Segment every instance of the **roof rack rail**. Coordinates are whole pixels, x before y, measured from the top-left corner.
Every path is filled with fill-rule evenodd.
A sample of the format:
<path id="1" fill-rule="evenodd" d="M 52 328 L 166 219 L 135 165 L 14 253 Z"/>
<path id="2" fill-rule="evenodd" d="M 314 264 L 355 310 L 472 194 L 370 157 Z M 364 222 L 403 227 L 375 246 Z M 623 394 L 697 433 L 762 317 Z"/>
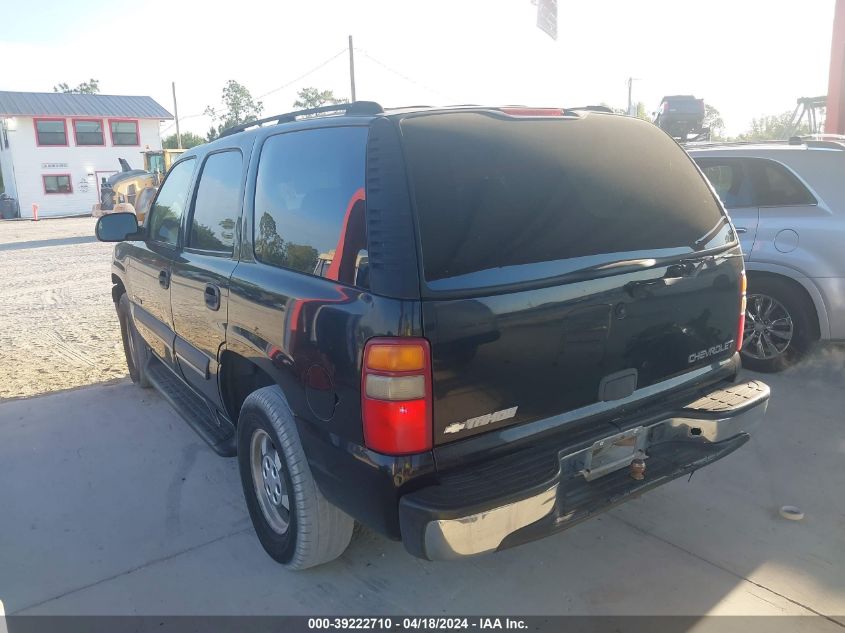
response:
<path id="1" fill-rule="evenodd" d="M 789 139 L 790 144 L 802 144 L 809 148 L 833 149 L 840 150 L 845 150 L 845 136 L 830 134 L 810 134 L 812 135 L 794 136 Z"/>
<path id="2" fill-rule="evenodd" d="M 830 149 L 841 150 L 845 150 L 845 145 L 842 141 L 826 140 L 807 140 L 803 143 L 809 148 Z"/>
<path id="3" fill-rule="evenodd" d="M 702 148 L 737 147 L 757 145 L 766 145 L 775 146 L 779 145 L 802 146 L 809 148 L 841 150 L 845 150 L 845 137 L 838 139 L 834 137 L 819 138 L 793 136 L 787 139 L 771 139 L 751 141 L 742 141 L 738 140 L 730 141 L 716 141 L 694 142 L 680 143 L 685 146 L 689 146 L 693 149 Z"/>
<path id="4" fill-rule="evenodd" d="M 779 145 L 788 144 L 788 139 L 772 140 L 767 140 L 754 141 L 742 140 L 718 141 L 689 141 L 679 143 L 682 145 L 690 145 L 695 148 L 744 146 L 753 145 Z"/>
<path id="5" fill-rule="evenodd" d="M 269 123 L 278 124 L 295 121 L 302 117 L 324 114 L 360 115 L 375 115 L 384 113 L 382 106 L 375 102 L 369 101 L 357 101 L 350 103 L 342 103 L 284 113 L 240 124 L 221 131 L 220 138 L 241 132 L 254 127 L 259 127 Z"/>

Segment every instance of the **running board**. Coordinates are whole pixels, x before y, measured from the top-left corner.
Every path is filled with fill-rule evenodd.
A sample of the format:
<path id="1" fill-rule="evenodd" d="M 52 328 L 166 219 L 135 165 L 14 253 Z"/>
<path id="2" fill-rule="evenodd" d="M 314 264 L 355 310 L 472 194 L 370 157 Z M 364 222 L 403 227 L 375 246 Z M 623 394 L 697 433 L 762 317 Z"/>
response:
<path id="1" fill-rule="evenodd" d="M 170 369 L 152 354 L 145 370 L 150 382 L 156 389 L 197 433 L 218 455 L 230 457 L 237 455 L 235 430 L 231 423 L 219 419 L 200 396 L 195 393 Z"/>

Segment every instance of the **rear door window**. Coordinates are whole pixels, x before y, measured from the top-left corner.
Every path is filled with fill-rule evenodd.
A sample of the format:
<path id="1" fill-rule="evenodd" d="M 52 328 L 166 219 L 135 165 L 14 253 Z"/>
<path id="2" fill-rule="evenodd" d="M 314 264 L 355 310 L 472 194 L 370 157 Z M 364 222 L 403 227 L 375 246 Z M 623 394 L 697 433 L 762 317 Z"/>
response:
<path id="1" fill-rule="evenodd" d="M 233 150 L 210 155 L 205 162 L 199 179 L 187 246 L 192 248 L 228 255 L 233 253 L 235 226 L 240 207 L 241 195 L 242 156 L 239 151 Z"/>
<path id="2" fill-rule="evenodd" d="M 367 239 L 365 219 L 365 163 L 367 127 L 333 127 L 293 132 L 272 136 L 265 141 L 261 153 L 256 184 L 254 222 L 254 247 L 256 259 L 267 264 L 334 280 L 349 285 L 367 287 Z"/>
<path id="3" fill-rule="evenodd" d="M 752 201 L 752 184 L 747 165 L 746 159 L 732 158 L 699 158 L 695 159 L 704 174 L 713 186 L 726 208 L 730 209 L 755 206 Z"/>
<path id="4" fill-rule="evenodd" d="M 760 159 L 754 159 L 757 170 L 756 190 L 757 200 L 757 206 L 791 206 L 812 205 L 817 203 L 815 197 L 800 181 L 797 177 L 781 164 L 772 160 Z"/>
<path id="5" fill-rule="evenodd" d="M 409 117 L 402 121 L 401 128 L 419 227 L 425 281 L 432 290 L 454 290 L 516 283 L 550 277 L 626 259 L 679 255 L 733 242 L 734 237 L 710 188 L 682 149 L 672 139 L 652 125 L 604 115 L 588 115 L 582 118 L 521 119 L 489 113 L 460 112 Z"/>

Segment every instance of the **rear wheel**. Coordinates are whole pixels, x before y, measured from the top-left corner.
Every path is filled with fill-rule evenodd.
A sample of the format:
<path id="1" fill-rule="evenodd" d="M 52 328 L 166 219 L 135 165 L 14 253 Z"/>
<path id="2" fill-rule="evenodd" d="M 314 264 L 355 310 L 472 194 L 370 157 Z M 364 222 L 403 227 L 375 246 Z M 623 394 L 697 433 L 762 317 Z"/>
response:
<path id="1" fill-rule="evenodd" d="M 340 556 L 350 543 L 354 526 L 353 519 L 325 499 L 316 484 L 301 445 L 293 416 L 281 391 L 276 385 L 259 389 L 247 397 L 241 410 L 238 425 L 238 460 L 243 490 L 252 522 L 262 546 L 273 559 L 291 569 L 303 569 L 326 563 Z"/>
<path id="2" fill-rule="evenodd" d="M 141 337 L 138 333 L 132 318 L 129 300 L 125 293 L 120 296 L 117 306 L 117 311 L 120 324 L 123 346 L 127 364 L 131 379 L 142 388 L 149 388 L 151 385 L 146 375 L 146 365 L 149 355 L 149 350 Z"/>
<path id="3" fill-rule="evenodd" d="M 783 370 L 801 359 L 811 347 L 814 337 L 812 323 L 813 313 L 805 298 L 788 282 L 772 278 L 751 279 L 749 284 L 742 352 L 743 366 L 756 371 L 775 372 Z"/>

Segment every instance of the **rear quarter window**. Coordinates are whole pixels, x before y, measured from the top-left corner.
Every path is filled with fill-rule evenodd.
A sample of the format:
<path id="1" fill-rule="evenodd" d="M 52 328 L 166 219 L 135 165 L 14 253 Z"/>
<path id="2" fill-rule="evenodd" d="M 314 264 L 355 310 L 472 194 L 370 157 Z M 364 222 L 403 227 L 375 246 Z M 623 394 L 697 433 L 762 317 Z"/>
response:
<path id="1" fill-rule="evenodd" d="M 757 167 L 756 197 L 758 206 L 791 206 L 814 205 L 817 201 L 813 195 L 794 174 L 783 165 L 772 160 L 759 159 L 755 160 Z"/>
<path id="2" fill-rule="evenodd" d="M 712 234 L 721 245 L 734 240 L 730 227 L 719 228 L 724 216 L 707 183 L 684 152 L 671 138 L 652 125 L 612 116 L 590 115 L 580 118 L 518 119 L 491 114 L 465 112 L 424 115 L 403 119 L 401 129 L 419 227 L 425 281 L 431 290 L 484 287 L 554 276 L 581 268 L 625 258 L 691 253 L 714 244 Z"/>
<path id="3" fill-rule="evenodd" d="M 256 259 L 267 264 L 366 288 L 368 273 L 367 240 L 365 216 L 365 174 L 367 127 L 333 127 L 292 132 L 271 136 L 265 142 L 261 152 L 256 185 L 254 219 L 254 248 Z"/>

